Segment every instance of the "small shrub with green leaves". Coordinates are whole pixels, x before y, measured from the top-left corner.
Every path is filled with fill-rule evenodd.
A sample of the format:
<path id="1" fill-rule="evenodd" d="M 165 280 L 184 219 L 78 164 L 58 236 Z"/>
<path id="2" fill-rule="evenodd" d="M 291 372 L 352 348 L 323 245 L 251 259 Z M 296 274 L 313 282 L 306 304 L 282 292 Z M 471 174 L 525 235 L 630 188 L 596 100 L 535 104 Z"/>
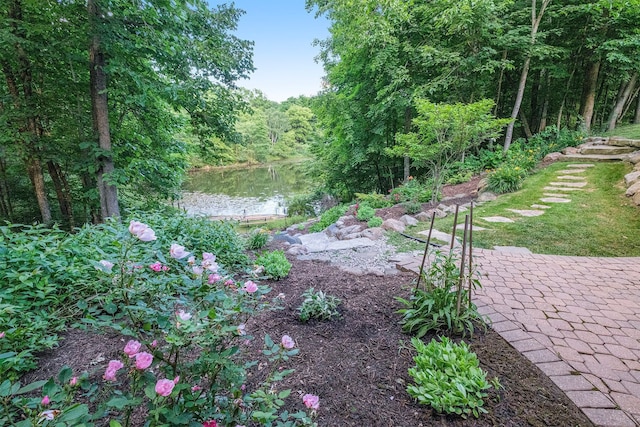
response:
<path id="1" fill-rule="evenodd" d="M 357 210 L 356 218 L 361 221 L 367 221 L 375 216 L 375 210 L 371 207 L 365 204 L 366 205 L 359 205 L 358 209 Z"/>
<path id="2" fill-rule="evenodd" d="M 254 230 L 248 235 L 247 242 L 247 248 L 253 250 L 260 249 L 264 247 L 267 243 L 269 239 L 269 233 L 262 229 L 259 228 Z"/>
<path id="3" fill-rule="evenodd" d="M 374 217 L 370 219 L 367 223 L 367 225 L 369 228 L 373 228 L 382 226 L 383 222 L 383 220 L 381 217 L 375 216 Z"/>
<path id="4" fill-rule="evenodd" d="M 336 222 L 339 218 L 345 214 L 349 207 L 345 205 L 338 205 L 329 209 L 322 214 L 319 221 L 309 228 L 311 232 L 319 232 L 323 230 L 332 224 Z"/>
<path id="5" fill-rule="evenodd" d="M 375 193 L 366 193 L 368 194 L 360 193 L 356 193 L 355 196 L 358 203 L 362 205 L 366 205 L 370 206 L 375 209 L 385 208 L 393 205 L 393 202 L 381 194 Z"/>
<path id="6" fill-rule="evenodd" d="M 471 414 L 477 418 L 482 413 L 488 413 L 483 407 L 487 391 L 491 386 L 486 377 L 486 372 L 481 369 L 476 354 L 470 351 L 468 345 L 463 342 L 457 344 L 442 336 L 440 343 L 433 339 L 429 344 L 425 344 L 419 338 L 413 338 L 412 343 L 418 354 L 413 358 L 416 365 L 408 370 L 409 374 L 415 383 L 407 386 L 407 392 L 420 403 L 431 406 L 437 413 L 458 415 L 465 418 Z M 498 388 L 499 383 L 496 379 L 491 382 Z"/>
<path id="7" fill-rule="evenodd" d="M 397 311 L 403 316 L 401 321 L 403 332 L 413 334 L 419 338 L 431 331 L 459 334 L 474 333 L 474 322 L 482 321 L 482 316 L 478 313 L 476 305 L 471 302 L 467 286 L 469 279 L 474 287 L 480 286 L 479 280 L 464 274 L 462 283 L 459 282 L 459 268 L 457 264 L 457 256 L 451 252 L 447 254 L 437 251 L 434 256 L 434 260 L 430 267 L 423 272 L 424 284 L 423 288 L 414 289 L 410 299 L 395 298 L 406 307 Z"/>
<path id="8" fill-rule="evenodd" d="M 303 294 L 304 300 L 300 307 L 298 307 L 299 317 L 302 322 L 306 322 L 311 319 L 325 320 L 329 320 L 333 318 L 339 318 L 340 314 L 337 310 L 338 305 L 342 302 L 336 297 L 326 294 L 322 291 L 315 292 L 313 288 L 309 288 Z"/>
<path id="9" fill-rule="evenodd" d="M 412 201 L 407 201 L 402 204 L 404 208 L 406 213 L 411 214 L 415 214 L 421 212 L 422 208 L 422 204 L 420 202 Z"/>
<path id="10" fill-rule="evenodd" d="M 278 280 L 287 276 L 292 266 L 285 256 L 283 250 L 277 250 L 279 251 L 267 252 L 262 254 L 256 259 L 255 264 L 264 267 L 264 276 L 273 279 Z"/>
<path id="11" fill-rule="evenodd" d="M 287 211 L 288 216 L 294 216 L 298 215 L 303 216 L 315 216 L 315 210 L 313 205 L 314 197 L 313 195 L 299 195 L 294 197 L 288 202 Z"/>
<path id="12" fill-rule="evenodd" d="M 417 179 L 411 178 L 408 181 L 402 185 L 392 190 L 390 196 L 391 200 L 395 203 L 400 203 L 410 201 L 416 201 L 421 203 L 425 203 L 431 201 L 432 195 L 432 185 L 428 182 L 423 184 Z"/>
<path id="13" fill-rule="evenodd" d="M 488 183 L 489 189 L 499 194 L 517 191 L 521 188 L 523 182 L 526 175 L 526 171 L 518 166 L 512 166 L 508 164 L 504 164 L 499 167 L 488 175 Z"/>

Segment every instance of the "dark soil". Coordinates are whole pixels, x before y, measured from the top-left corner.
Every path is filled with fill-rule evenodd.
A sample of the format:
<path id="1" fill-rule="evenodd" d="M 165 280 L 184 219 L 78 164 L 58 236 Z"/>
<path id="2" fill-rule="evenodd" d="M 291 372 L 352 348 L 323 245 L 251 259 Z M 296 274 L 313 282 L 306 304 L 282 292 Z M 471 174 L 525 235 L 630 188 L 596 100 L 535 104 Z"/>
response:
<path id="1" fill-rule="evenodd" d="M 247 331 L 257 338 L 250 346 L 250 354 L 258 356 L 265 333 L 278 340 L 284 333 L 294 338 L 301 353 L 286 364 L 296 371 L 284 381 L 282 388 L 292 388 L 292 393 L 285 406 L 292 411 L 302 409 L 301 396 L 309 392 L 320 396 L 320 407 L 317 420 L 319 426 L 394 427 L 445 426 L 594 426 L 583 413 L 536 367 L 492 330 L 480 331 L 465 340 L 478 357 L 489 378 L 497 377 L 504 388 L 490 393 L 483 407 L 489 412 L 478 418 L 464 419 L 434 414 L 429 407 L 419 405 L 406 393 L 406 386 L 411 380 L 406 370 L 413 365 L 410 337 L 401 332 L 397 310 L 402 307 L 394 298 L 398 296 L 408 298 L 414 277 L 406 273 L 395 276 L 351 275 L 322 262 L 290 259 L 293 267 L 288 277 L 278 282 L 265 282 L 273 288 L 272 295 L 284 293 L 284 310 L 263 313 L 248 322 Z M 88 370 L 98 383 L 108 361 L 119 356 L 126 340 L 118 335 L 101 335 L 76 330 L 68 332 L 58 348 L 41 356 L 39 370 L 28 375 L 22 382 L 54 376 L 65 363 L 78 372 Z M 327 322 L 312 321 L 303 325 L 297 318 L 297 308 L 302 302 L 302 293 L 311 287 L 342 299 L 340 319 Z M 251 371 L 249 387 L 260 379 L 261 372 Z M 469 189 L 477 187 L 477 182 L 466 187 L 466 197 L 473 199 Z M 459 187 L 451 190 L 450 196 L 463 193 Z M 405 214 L 398 209 L 390 208 L 395 215 Z M 435 336 L 426 336 L 426 342 Z"/>

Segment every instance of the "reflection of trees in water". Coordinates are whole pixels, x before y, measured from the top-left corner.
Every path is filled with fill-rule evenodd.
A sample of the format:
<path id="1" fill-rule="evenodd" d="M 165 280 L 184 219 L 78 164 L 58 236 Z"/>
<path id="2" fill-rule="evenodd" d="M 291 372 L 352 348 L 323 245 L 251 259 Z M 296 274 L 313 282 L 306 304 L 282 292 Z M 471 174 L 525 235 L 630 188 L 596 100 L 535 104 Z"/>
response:
<path id="1" fill-rule="evenodd" d="M 268 197 L 275 194 L 285 195 L 296 194 L 307 192 L 311 186 L 312 180 L 304 174 L 306 169 L 302 164 L 295 164 L 269 165 L 244 169 L 201 171 L 191 174 L 188 181 L 183 188 L 187 191 L 195 191 L 210 194 L 225 194 L 231 196 L 239 196 Z"/>

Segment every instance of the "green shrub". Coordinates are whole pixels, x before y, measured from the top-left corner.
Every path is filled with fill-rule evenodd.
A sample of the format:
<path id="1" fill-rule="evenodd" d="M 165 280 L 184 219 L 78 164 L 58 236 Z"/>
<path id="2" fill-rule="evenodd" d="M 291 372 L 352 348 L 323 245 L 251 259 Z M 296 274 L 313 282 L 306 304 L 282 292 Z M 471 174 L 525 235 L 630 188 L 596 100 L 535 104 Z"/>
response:
<path id="1" fill-rule="evenodd" d="M 296 196 L 288 202 L 287 211 L 288 216 L 315 216 L 315 210 L 313 206 L 314 196 L 310 195 L 299 195 Z"/>
<path id="2" fill-rule="evenodd" d="M 285 256 L 283 251 L 279 250 L 280 251 L 267 252 L 262 254 L 256 259 L 255 264 L 264 267 L 264 277 L 278 280 L 287 276 L 292 266 L 291 265 Z"/>
<path id="3" fill-rule="evenodd" d="M 358 203 L 362 205 L 367 205 L 375 209 L 385 208 L 393 205 L 393 202 L 381 194 L 375 193 L 364 194 L 362 193 L 356 193 L 355 196 Z"/>
<path id="4" fill-rule="evenodd" d="M 420 202 L 412 201 L 408 201 L 401 204 L 404 208 L 406 213 L 411 214 L 415 214 L 421 212 L 422 208 L 422 204 Z"/>
<path id="5" fill-rule="evenodd" d="M 319 221 L 309 228 L 311 232 L 319 232 L 323 230 L 330 225 L 336 222 L 339 218 L 345 214 L 349 207 L 345 205 L 338 205 L 329 209 L 322 214 Z"/>
<path id="6" fill-rule="evenodd" d="M 433 339 L 427 346 L 419 338 L 413 338 L 412 343 L 418 354 L 413 358 L 416 365 L 408 370 L 409 374 L 415 383 L 408 386 L 407 391 L 411 396 L 417 399 L 419 403 L 431 406 L 438 413 L 461 415 L 463 419 L 472 414 L 477 418 L 481 413 L 487 413 L 483 406 L 487 391 L 491 386 L 486 378 L 486 372 L 481 369 L 476 354 L 470 351 L 466 343 L 455 344 L 445 337 L 441 337 L 441 343 Z M 493 382 L 496 387 L 500 386 L 496 378 Z"/>
<path id="7" fill-rule="evenodd" d="M 258 228 L 249 233 L 247 240 L 247 248 L 253 250 L 260 249 L 264 247 L 267 243 L 269 239 L 269 233 L 262 229 Z"/>
<path id="8" fill-rule="evenodd" d="M 520 189 L 527 172 L 518 166 L 513 166 L 505 164 L 493 171 L 488 176 L 488 186 L 490 190 L 500 194 L 516 191 Z"/>
<path id="9" fill-rule="evenodd" d="M 340 317 L 337 307 L 342 301 L 336 297 L 328 295 L 321 291 L 314 292 L 314 288 L 308 288 L 303 295 L 304 299 L 300 307 L 298 307 L 299 317 L 302 322 L 306 322 L 311 319 L 325 320 Z"/>
<path id="10" fill-rule="evenodd" d="M 360 205 L 357 210 L 356 217 L 358 220 L 363 221 L 367 221 L 375 216 L 375 209 L 367 205 Z"/>
<path id="11" fill-rule="evenodd" d="M 449 175 L 446 180 L 447 185 L 448 184 L 453 185 L 464 183 L 470 181 L 473 176 L 473 172 L 470 170 L 463 170 L 465 171 L 461 171 L 454 174 L 449 174 Z"/>
<path id="12" fill-rule="evenodd" d="M 428 182 L 423 184 L 418 180 L 411 178 L 407 182 L 391 191 L 390 198 L 393 203 L 400 203 L 408 201 L 415 201 L 423 203 L 429 202 L 432 197 L 432 187 Z"/>
<path id="13" fill-rule="evenodd" d="M 395 298 L 407 307 L 397 311 L 403 316 L 401 321 L 403 332 L 414 334 L 419 338 L 432 331 L 459 334 L 474 333 L 474 322 L 482 320 L 482 316 L 478 313 L 477 308 L 469 299 L 467 285 L 470 279 L 473 286 L 479 286 L 479 281 L 469 276 L 464 273 L 462 282 L 459 281 L 459 269 L 456 255 L 452 253 L 445 254 L 436 251 L 432 265 L 423 272 L 424 288 L 414 289 L 410 300 Z"/>
<path id="14" fill-rule="evenodd" d="M 383 223 L 383 219 L 381 217 L 375 216 L 374 217 L 370 219 L 367 223 L 367 226 L 370 228 L 380 227 Z"/>

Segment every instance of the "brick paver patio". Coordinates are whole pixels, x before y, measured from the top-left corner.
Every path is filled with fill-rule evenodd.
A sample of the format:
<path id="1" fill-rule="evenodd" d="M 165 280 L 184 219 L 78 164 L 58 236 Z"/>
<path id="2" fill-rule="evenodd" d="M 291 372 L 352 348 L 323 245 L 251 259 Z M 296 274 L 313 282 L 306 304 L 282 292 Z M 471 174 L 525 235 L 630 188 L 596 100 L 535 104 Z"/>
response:
<path id="1" fill-rule="evenodd" d="M 474 259 L 481 277 L 482 288 L 477 290 L 474 301 L 481 312 L 490 318 L 494 329 L 554 381 L 596 425 L 606 427 L 628 427 L 640 426 L 640 258 L 604 258 L 557 256 L 502 252 L 478 249 L 474 251 Z M 419 259 L 414 258 L 402 263 L 405 269 L 419 271 Z"/>

